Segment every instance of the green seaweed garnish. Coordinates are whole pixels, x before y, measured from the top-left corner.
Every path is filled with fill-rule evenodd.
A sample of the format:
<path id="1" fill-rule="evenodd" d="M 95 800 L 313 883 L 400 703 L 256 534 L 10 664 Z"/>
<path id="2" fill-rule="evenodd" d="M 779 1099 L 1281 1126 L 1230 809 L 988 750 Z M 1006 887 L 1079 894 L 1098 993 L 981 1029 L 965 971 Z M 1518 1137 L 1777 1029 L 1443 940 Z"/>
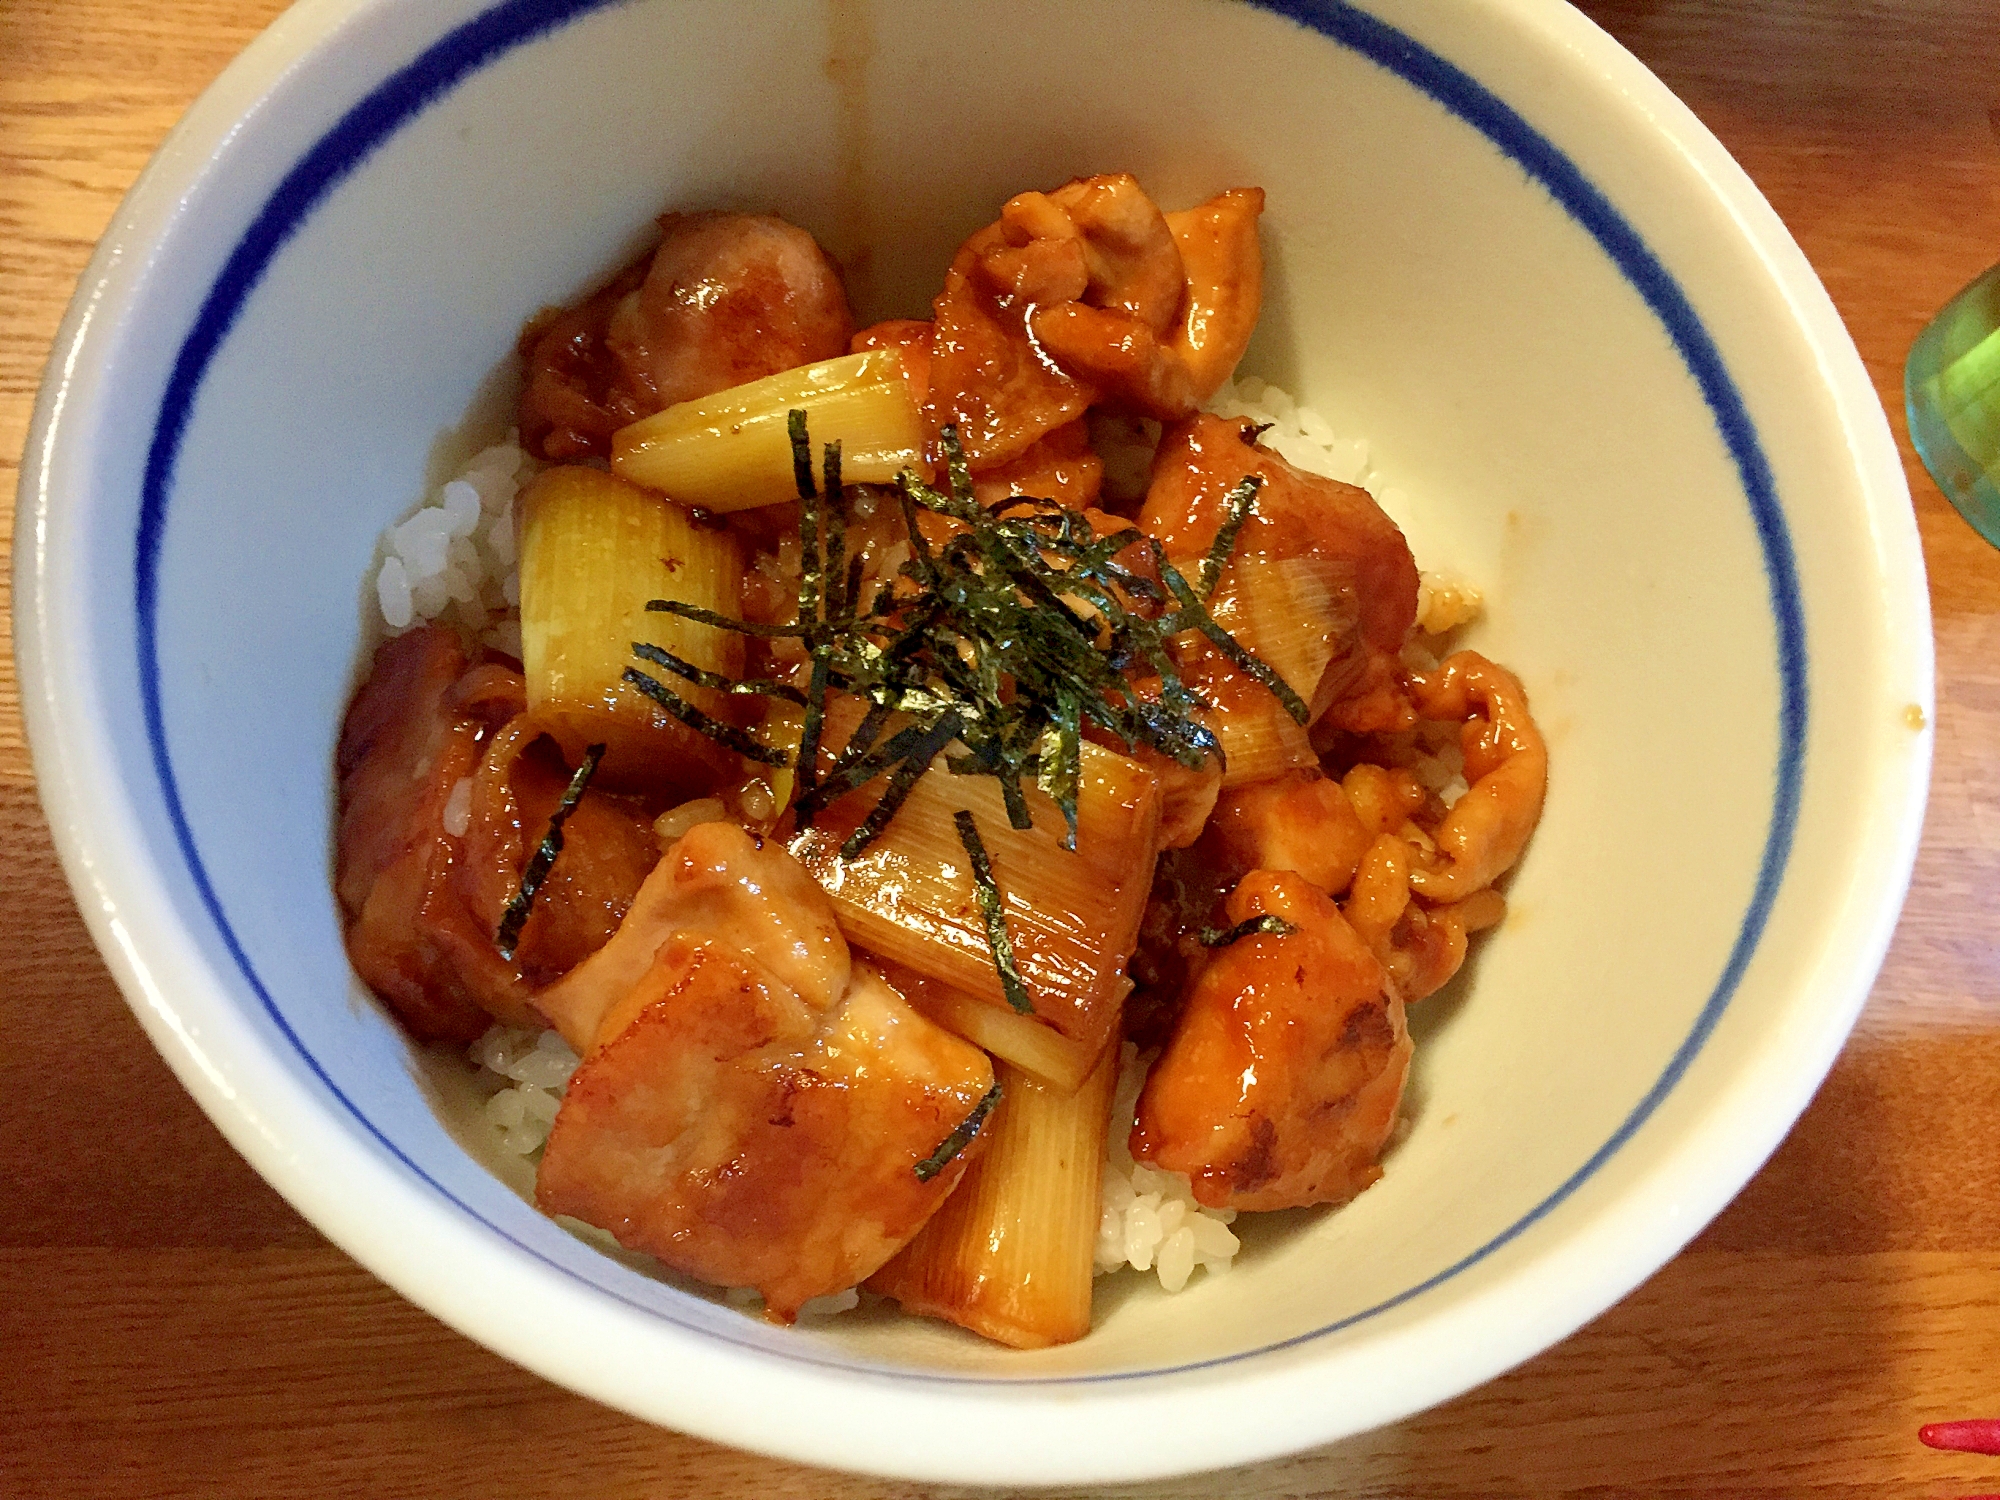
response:
<path id="1" fill-rule="evenodd" d="M 797 618 L 808 647 L 810 662 L 800 745 L 795 760 L 795 782 L 801 806 L 794 818 L 799 829 L 810 825 L 826 711 L 832 664 L 825 624 L 819 493 L 814 483 L 806 412 L 795 408 L 788 413 L 788 430 L 800 507 L 800 534 L 801 550 Z M 838 478 L 839 463 L 836 449 L 828 454 L 829 477 Z M 842 502 L 837 489 L 828 497 L 836 507 Z"/>
<path id="2" fill-rule="evenodd" d="M 1238 536 L 1253 507 L 1262 483 L 1262 477 L 1254 474 L 1245 477 L 1232 491 L 1225 502 L 1225 515 L 1212 544 L 1202 563 L 1200 597 L 1205 602 L 1212 596 L 1219 582 L 1222 569 L 1233 549 Z"/>
<path id="3" fill-rule="evenodd" d="M 683 679 L 725 694 L 771 697 L 798 705 L 804 705 L 805 696 L 789 684 L 770 679 L 746 678 L 739 679 L 698 667 L 654 644 L 643 642 L 632 642 L 632 653 L 642 659 L 664 667 Z"/>
<path id="4" fill-rule="evenodd" d="M 1005 923 L 1002 894 L 994 877 L 989 857 L 970 810 L 960 810 L 954 814 L 954 823 L 971 865 L 977 902 L 983 919 L 994 961 L 1006 1001 L 1018 1014 L 1033 1015 L 1034 1009 L 1015 961 Z"/>
<path id="5" fill-rule="evenodd" d="M 632 667 L 626 667 L 622 679 L 635 687 L 681 722 L 748 759 L 782 768 L 787 762 L 783 751 L 767 745 L 740 729 L 715 719 L 655 678 Z"/>
<path id="6" fill-rule="evenodd" d="M 1066 835 L 1062 842 L 1065 849 L 1075 851 L 1077 831 L 1077 802 L 1080 783 L 1080 730 L 1082 706 L 1078 694 L 1059 690 L 1051 725 L 1044 732 L 1035 770 L 1037 786 L 1063 813 L 1066 823 Z"/>
<path id="7" fill-rule="evenodd" d="M 496 934 L 496 944 L 503 959 L 513 962 L 521 931 L 529 915 L 535 897 L 564 846 L 563 825 L 582 797 L 606 750 L 606 746 L 601 743 L 589 746 L 552 812 L 547 830 L 523 871 L 519 886 L 505 907 Z"/>
<path id="8" fill-rule="evenodd" d="M 964 447 L 950 424 L 939 432 L 947 479 L 942 489 L 905 470 L 893 490 L 910 547 L 908 559 L 861 604 L 862 556 L 850 548 L 839 444 L 824 445 L 817 475 L 804 410 L 793 410 L 787 424 L 799 504 L 800 556 L 796 618 L 789 624 L 752 623 L 679 601 L 653 600 L 647 608 L 752 638 L 799 641 L 807 661 L 804 689 L 766 678 L 731 679 L 654 647 L 634 644 L 636 657 L 701 688 L 788 701 L 803 708 L 798 749 L 789 753 L 707 714 L 645 672 L 628 667 L 626 677 L 683 722 L 758 763 L 795 769 L 794 826 L 803 832 L 831 804 L 880 782 L 874 805 L 841 843 L 839 858 L 860 858 L 939 757 L 954 774 L 994 777 L 1011 827 L 1032 829 L 1031 785 L 1063 814 L 1065 849 L 1076 849 L 1083 741 L 1088 737 L 1129 753 L 1152 752 L 1194 770 L 1224 758 L 1220 740 L 1201 718 L 1212 707 L 1181 674 L 1178 638 L 1195 631 L 1231 664 L 1265 687 L 1302 723 L 1307 706 L 1272 668 L 1243 647 L 1205 608 L 1256 502 L 1260 480 L 1251 475 L 1230 491 L 1215 539 L 1199 566 L 1198 587 L 1169 562 L 1159 541 L 1133 527 L 1098 535 L 1087 517 L 1050 501 L 1017 496 L 991 507 L 978 504 Z M 1004 993 L 1016 1011 L 1032 1010 L 1009 946 L 988 859 L 967 813 L 958 815 Z M 836 695 L 867 705 L 845 746 L 827 746 L 829 707 Z M 951 536 L 935 542 L 923 530 L 924 511 L 950 522 Z"/>
<path id="9" fill-rule="evenodd" d="M 1245 938 L 1256 935 L 1288 936 L 1297 931 L 1296 925 L 1276 915 L 1265 914 L 1245 920 L 1227 929 L 1203 926 L 1198 935 L 1203 946 L 1210 948 L 1225 947 Z"/>
<path id="10" fill-rule="evenodd" d="M 916 782 L 929 768 L 932 761 L 959 733 L 961 722 L 955 712 L 947 711 L 941 718 L 927 728 L 919 739 L 901 758 L 876 804 L 841 847 L 839 856 L 844 860 L 855 860 L 878 837 L 913 789 Z"/>
<path id="11" fill-rule="evenodd" d="M 698 623 L 739 634 L 767 639 L 796 638 L 809 634 L 808 630 L 798 625 L 780 625 L 745 621 L 679 600 L 655 599 L 647 602 L 645 609 L 650 612 L 668 613 Z"/>
<path id="12" fill-rule="evenodd" d="M 927 1182 L 936 1176 L 970 1144 L 995 1106 L 999 1103 L 1003 1095 L 1002 1086 L 997 1080 L 966 1117 L 937 1147 L 932 1154 L 915 1164 L 914 1171 L 919 1182 Z"/>
<path id="13" fill-rule="evenodd" d="M 821 563 L 822 591 L 828 596 L 822 615 L 827 623 L 837 623 L 852 616 L 852 609 L 846 598 L 844 585 L 847 573 L 845 558 L 846 537 L 842 501 L 844 490 L 841 480 L 841 444 L 836 441 L 824 444 L 822 497 L 827 504 L 822 516 L 825 536 Z"/>

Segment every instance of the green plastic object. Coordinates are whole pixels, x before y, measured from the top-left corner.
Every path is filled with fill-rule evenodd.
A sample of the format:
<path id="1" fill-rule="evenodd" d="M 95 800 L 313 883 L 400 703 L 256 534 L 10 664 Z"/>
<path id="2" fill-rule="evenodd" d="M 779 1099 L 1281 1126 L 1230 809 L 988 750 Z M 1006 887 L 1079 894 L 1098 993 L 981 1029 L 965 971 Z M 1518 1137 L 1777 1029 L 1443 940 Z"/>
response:
<path id="1" fill-rule="evenodd" d="M 2000 547 L 2000 265 L 1996 265 L 1953 298 L 1920 334 L 1911 349 L 1905 368 L 1905 399 L 1911 438 L 1931 476 L 1963 517 L 1989 542 Z"/>

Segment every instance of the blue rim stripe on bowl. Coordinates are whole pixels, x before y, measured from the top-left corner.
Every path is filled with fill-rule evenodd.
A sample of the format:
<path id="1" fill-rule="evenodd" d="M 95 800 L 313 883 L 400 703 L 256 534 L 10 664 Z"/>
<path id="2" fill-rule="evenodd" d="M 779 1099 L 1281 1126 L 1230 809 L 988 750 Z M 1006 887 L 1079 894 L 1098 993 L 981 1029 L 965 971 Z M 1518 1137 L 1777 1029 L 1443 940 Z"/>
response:
<path id="1" fill-rule="evenodd" d="M 1241 1361 L 1330 1335 L 1401 1306 L 1458 1276 L 1547 1217 L 1629 1141 L 1681 1079 L 1717 1025 L 1755 952 L 1784 876 L 1799 812 L 1808 708 L 1806 631 L 1791 540 L 1754 424 L 1715 344 L 1676 281 L 1607 197 L 1548 139 L 1472 77 L 1397 29 L 1339 0 L 1253 0 L 1257 4 L 1349 48 L 1420 91 L 1480 133 L 1527 172 L 1603 249 L 1659 319 L 1703 394 L 1741 479 L 1759 542 L 1771 602 L 1781 693 L 1772 809 L 1756 883 L 1726 964 L 1693 1026 L 1648 1092 L 1615 1131 L 1567 1180 L 1499 1235 L 1434 1276 L 1360 1312 L 1292 1338 L 1216 1358 L 1156 1369 L 1070 1377 L 981 1377 L 863 1366 L 883 1375 L 932 1383 L 1020 1385 L 1099 1383 L 1175 1375 Z M 178 353 L 156 417 L 144 475 L 135 545 L 136 647 L 146 733 L 164 804 L 189 876 L 234 963 L 276 1027 L 333 1097 L 398 1162 L 441 1197 L 533 1258 L 600 1293 L 693 1332 L 714 1334 L 593 1279 L 529 1246 L 455 1196 L 396 1145 L 347 1097 L 293 1030 L 253 967 L 212 886 L 182 805 L 165 734 L 159 679 L 157 623 L 160 551 L 179 450 L 207 371 L 253 291 L 283 246 L 337 185 L 390 137 L 458 84 L 500 56 L 618 0 L 506 0 L 446 35 L 375 89 L 328 131 L 287 173 L 229 254 Z M 853 1370 L 859 1362 L 820 1357 L 803 1348 L 768 1352 L 789 1360 Z"/>

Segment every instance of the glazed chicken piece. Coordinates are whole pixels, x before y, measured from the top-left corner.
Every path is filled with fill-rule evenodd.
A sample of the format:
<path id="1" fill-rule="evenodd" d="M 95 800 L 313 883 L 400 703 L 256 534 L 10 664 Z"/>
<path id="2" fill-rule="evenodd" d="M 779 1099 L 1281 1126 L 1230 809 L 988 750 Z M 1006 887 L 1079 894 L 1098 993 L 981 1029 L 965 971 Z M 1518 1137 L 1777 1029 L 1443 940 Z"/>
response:
<path id="1" fill-rule="evenodd" d="M 1128 174 L 1076 181 L 1048 196 L 1069 218 L 1084 247 L 1090 278 L 1086 293 L 1074 303 L 1043 308 L 1033 321 L 1036 338 L 1061 367 L 1098 386 L 1113 406 L 1168 422 L 1187 417 L 1222 386 L 1247 348 L 1261 305 L 1261 251 L 1256 232 L 1264 201 L 1261 189 L 1232 189 L 1191 210 L 1163 216 Z"/>
<path id="2" fill-rule="evenodd" d="M 1405 1004 L 1415 1004 L 1454 978 L 1466 957 L 1469 935 L 1498 924 L 1506 916 L 1506 899 L 1488 887 L 1455 902 L 1435 906 L 1413 898 L 1409 888 L 1413 846 L 1393 835 L 1382 835 L 1364 856 L 1343 911 L 1351 927 L 1377 956 Z"/>
<path id="3" fill-rule="evenodd" d="M 527 381 L 518 416 L 524 447 L 553 462 L 608 454 L 610 436 L 620 427 L 666 407 L 846 352 L 854 326 L 837 269 L 810 234 L 774 216 L 711 212 L 663 215 L 661 243 L 648 260 L 627 268 L 610 286 L 574 307 L 538 318 L 522 336 Z"/>
<path id="4" fill-rule="evenodd" d="M 565 820 L 561 855 L 548 870 L 515 943 L 515 964 L 530 990 L 550 984 L 603 947 L 615 934 L 659 854 L 649 821 L 635 801 L 588 789 Z M 523 710 L 493 734 L 469 789 L 457 885 L 488 949 L 572 775 L 554 743 Z M 525 698 L 519 673 L 495 667 L 511 679 L 517 701 Z M 509 1012 L 510 1024 L 530 1024 L 532 1013 Z"/>
<path id="5" fill-rule="evenodd" d="M 386 642 L 377 650 L 369 677 L 348 708 L 337 753 L 341 811 L 337 833 L 336 891 L 346 916 L 345 942 L 353 967 L 419 1041 L 470 1042 L 492 1023 L 483 997 L 510 988 L 504 963 L 467 973 L 461 947 L 479 935 L 451 880 L 459 843 L 445 831 L 444 814 L 453 789 L 479 762 L 485 724 L 454 706 L 450 693 L 467 669 L 467 658 L 454 632 L 430 626 Z"/>
<path id="6" fill-rule="evenodd" d="M 852 965 L 827 901 L 781 847 L 719 822 L 692 829 L 666 857 L 673 888 L 635 907 L 650 943 L 663 908 L 675 906 L 687 925 L 668 923 L 636 983 L 603 1011 L 586 1057 L 572 1078 L 538 1170 L 537 1201 L 545 1212 L 575 1216 L 609 1230 L 624 1244 L 713 1284 L 757 1288 L 772 1318 L 790 1323 L 806 1300 L 853 1286 L 884 1264 L 938 1208 L 985 1144 L 976 1135 L 946 1161 L 947 1144 L 994 1086 L 986 1054 L 925 1019 L 869 969 Z"/>
<path id="7" fill-rule="evenodd" d="M 1181 254 L 1168 220 L 1130 174 L 1118 173 L 1071 181 L 1046 196 L 1067 218 L 1081 244 L 1088 279 L 1081 300 L 1094 307 L 1134 317 L 1157 335 L 1165 335 L 1178 321 L 1188 288 Z"/>
<path id="8" fill-rule="evenodd" d="M 611 437 L 618 429 L 648 414 L 640 395 L 625 384 L 620 364 L 606 343 L 611 317 L 622 301 L 642 286 L 651 257 L 642 255 L 597 292 L 568 307 L 546 309 L 524 327 L 517 349 L 524 365 L 524 387 L 515 418 L 526 451 L 556 463 L 609 454 Z"/>
<path id="9" fill-rule="evenodd" d="M 611 319 L 606 341 L 633 388 L 646 392 L 655 410 L 844 353 L 854 328 L 838 269 L 809 233 L 775 216 L 728 213 L 669 214 L 661 219 L 663 238 L 640 291 L 622 300 Z"/>
<path id="10" fill-rule="evenodd" d="M 731 822 L 698 823 L 672 845 L 646 878 L 618 930 L 602 948 L 536 997 L 536 1007 L 580 1055 L 589 1052 L 623 1023 L 610 1013 L 635 990 L 662 946 L 676 933 L 689 934 L 737 949 L 820 1012 L 833 1008 L 847 988 L 851 967 L 847 946 L 821 887 L 778 843 L 761 840 Z"/>
<path id="11" fill-rule="evenodd" d="M 495 662 L 470 665 L 454 631 L 427 626 L 385 643 L 346 718 L 337 762 L 342 786 L 336 888 L 348 917 L 346 944 L 355 969 L 421 1041 L 471 1041 L 497 1018 L 518 1026 L 537 1023 L 530 1003 L 535 986 L 571 967 L 614 932 L 655 853 L 645 818 L 622 800 L 587 792 L 566 823 L 566 847 L 522 929 L 512 963 L 500 955 L 495 940 L 500 919 L 569 776 L 524 715 L 520 674 Z"/>
<path id="12" fill-rule="evenodd" d="M 1079 251 L 1066 279 L 1064 267 L 1038 264 L 1000 274 L 984 270 L 984 257 L 1028 250 L 1037 244 L 1009 228 L 1004 219 L 974 234 L 960 249 L 947 272 L 943 291 L 935 301 L 929 365 L 928 414 L 938 427 L 952 423 L 974 472 L 995 468 L 1014 459 L 1047 434 L 1082 417 L 1097 392 L 1057 368 L 1038 352 L 1028 334 L 1027 320 L 1044 296 L 1077 295 L 1087 279 Z M 1030 280 L 1046 274 L 1048 283 Z"/>
<path id="13" fill-rule="evenodd" d="M 1409 880 L 1416 893 L 1434 902 L 1458 902 L 1487 887 L 1517 862 L 1540 818 L 1546 788 L 1548 757 L 1546 744 L 1529 711 L 1525 691 L 1513 673 L 1477 653 L 1462 650 L 1451 655 L 1433 671 L 1407 674 L 1406 687 L 1418 713 L 1425 719 L 1461 722 L 1460 741 L 1469 790 L 1454 804 L 1432 833 L 1436 855 L 1415 862 Z"/>
<path id="14" fill-rule="evenodd" d="M 1050 193 L 1024 192 L 1004 204 L 997 220 L 966 239 L 955 257 L 929 323 L 895 319 L 860 331 L 852 348 L 900 348 L 935 448 L 941 427 L 953 425 L 983 498 L 1023 493 L 1081 508 L 1096 501 L 1102 470 L 1077 424 L 1096 403 L 1166 421 L 1186 417 L 1227 379 L 1247 344 L 1261 298 L 1260 189 L 1235 189 L 1182 214 L 1165 216 L 1128 173 L 1074 180 Z"/>
<path id="15" fill-rule="evenodd" d="M 1350 924 L 1383 962 L 1399 992 L 1412 1003 L 1448 983 L 1464 961 L 1469 935 L 1499 923 L 1507 903 L 1491 885 L 1517 863 L 1540 818 L 1547 780 L 1547 749 L 1517 677 L 1475 652 L 1461 651 L 1431 670 L 1404 673 L 1403 686 L 1415 711 L 1430 721 L 1457 722 L 1469 789 L 1439 816 L 1436 803 L 1409 771 L 1358 763 L 1343 778 L 1342 789 L 1372 841 L 1359 863 L 1345 909 Z"/>
<path id="16" fill-rule="evenodd" d="M 1351 928 L 1376 955 L 1405 1004 L 1413 1004 L 1444 986 L 1464 963 L 1469 935 L 1496 924 L 1505 916 L 1505 901 L 1497 892 L 1482 887 L 1456 899 L 1413 899 L 1412 889 L 1434 861 L 1434 832 L 1415 820 L 1436 802 L 1410 772 L 1362 763 L 1337 781 L 1317 771 L 1301 771 L 1225 791 L 1195 852 L 1224 887 L 1253 869 L 1295 871 L 1330 896 L 1348 895 L 1343 914 Z"/>
<path id="17" fill-rule="evenodd" d="M 1337 896 L 1346 889 L 1372 840 L 1340 783 L 1315 770 L 1304 770 L 1223 791 L 1196 847 L 1198 855 L 1226 885 L 1255 870 L 1295 871 L 1328 895 Z"/>
<path id="18" fill-rule="evenodd" d="M 1346 1202 L 1380 1177 L 1377 1161 L 1395 1120 L 1412 1050 L 1401 1001 L 1385 983 L 1383 967 L 1326 895 L 1295 872 L 1256 871 L 1240 882 L 1224 907 L 1231 925 L 1268 913 L 1292 923 L 1295 932 L 1246 936 L 1215 953 L 1194 983 L 1164 1050 L 1146 1078 L 1129 1144 L 1134 1157 L 1189 1174 L 1195 1198 L 1208 1207 L 1258 1210 Z"/>
<path id="19" fill-rule="evenodd" d="M 1407 728 L 1415 717 L 1394 678 L 1398 654 L 1416 617 L 1418 574 L 1411 552 L 1399 529 L 1363 489 L 1304 472 L 1255 442 L 1253 429 L 1242 421 L 1201 414 L 1168 429 L 1162 438 L 1139 523 L 1176 559 L 1199 559 L 1212 545 L 1236 485 L 1253 473 L 1261 480 L 1253 510 L 1237 540 L 1236 557 L 1320 558 L 1352 570 L 1358 628 L 1346 629 L 1345 650 L 1338 650 L 1309 701 L 1315 718 L 1331 709 L 1338 727 L 1357 732 Z"/>
<path id="20" fill-rule="evenodd" d="M 990 506 L 1017 495 L 1051 500 L 1071 510 L 1088 510 L 1096 504 L 1102 486 L 1103 463 L 1092 448 L 1085 422 L 1078 420 L 1051 431 L 1009 462 L 974 473 L 974 496 L 981 505 Z"/>
<path id="21" fill-rule="evenodd" d="M 1095 308 L 1080 302 L 1069 302 L 1039 310 L 1031 323 L 1038 344 L 1064 370 L 1093 385 L 1109 407 L 1164 421 L 1174 421 L 1193 413 L 1200 402 L 1188 366 L 1145 324 L 1129 314 Z"/>
<path id="22" fill-rule="evenodd" d="M 1039 346 L 1070 374 L 1097 387 L 1102 398 L 1123 409 L 1168 421 L 1190 413 L 1198 402 L 1190 371 L 1171 351 L 1169 333 L 1182 308 L 1186 287 L 1181 257 L 1164 215 L 1128 173 L 1075 180 L 1049 194 L 1024 194 L 1009 203 L 1002 217 L 1041 237 L 1031 244 L 1071 247 L 1084 272 L 1083 284 L 1067 298 L 1044 297 L 1030 324 Z"/>
<path id="23" fill-rule="evenodd" d="M 1181 256 L 1187 283 L 1181 313 L 1173 333 L 1172 348 L 1188 368 L 1197 401 L 1207 401 L 1231 375 L 1250 343 L 1261 307 L 1261 253 L 1257 229 L 1264 205 L 1264 193 L 1259 187 L 1230 189 L 1194 208 L 1164 216 Z"/>
<path id="24" fill-rule="evenodd" d="M 926 398 L 933 426 L 955 423 L 974 475 L 1002 466 L 1097 403 L 1163 420 L 1186 418 L 1226 380 L 1247 346 L 1261 300 L 1260 189 L 1236 189 L 1180 215 L 1164 215 L 1128 173 L 1074 180 L 1050 193 L 1024 192 L 1004 204 L 998 220 L 966 240 L 934 308 Z"/>

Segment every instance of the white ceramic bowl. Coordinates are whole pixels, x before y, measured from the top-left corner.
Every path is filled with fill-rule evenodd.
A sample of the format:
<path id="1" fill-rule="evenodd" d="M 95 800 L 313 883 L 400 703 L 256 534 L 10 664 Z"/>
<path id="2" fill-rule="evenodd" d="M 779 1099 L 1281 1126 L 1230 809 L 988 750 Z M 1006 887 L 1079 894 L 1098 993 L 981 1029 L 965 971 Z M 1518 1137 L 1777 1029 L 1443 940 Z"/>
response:
<path id="1" fill-rule="evenodd" d="M 143 1024 L 231 1141 L 324 1232 L 418 1304 L 524 1365 L 639 1416 L 796 1459 L 904 1475 L 994 1483 L 1128 1478 L 1253 1460 L 1384 1423 L 1463 1390 L 1560 1339 L 1655 1270 L 1736 1192 L 1796 1117 L 1842 1042 L 1887 943 L 1916 845 L 1929 751 L 1930 653 L 1924 577 L 1898 457 L 1859 359 L 1802 256 L 1737 166 L 1652 76 L 1558 0 L 1280 0 L 1266 8 L 1198 0 L 874 0 L 748 5 L 719 0 L 308 0 L 253 46 L 196 105 L 131 195 L 84 279 L 45 383 L 22 485 L 17 634 L 42 793 L 82 907 Z M 1525 677 L 1554 750 L 1548 814 L 1468 984 L 1420 1013 L 1414 1128 L 1378 1185 L 1346 1210 L 1267 1225 L 1232 1272 L 1171 1299 L 1137 1286 L 1101 1298 L 1099 1329 L 1076 1346 L 1020 1355 L 914 1320 L 781 1331 L 596 1254 L 506 1192 L 439 1123 L 406 1044 L 349 976 L 328 881 L 332 742 L 362 644 L 363 572 L 379 529 L 420 497 L 528 314 L 609 269 L 667 204 L 780 209 L 849 260 L 863 317 L 921 308 L 954 244 L 1014 190 L 1114 168 L 1134 170 L 1170 207 L 1244 181 L 1267 188 L 1271 295 L 1246 369 L 1287 385 L 1374 446 L 1421 556 L 1482 581 L 1492 602 L 1477 643 Z"/>

